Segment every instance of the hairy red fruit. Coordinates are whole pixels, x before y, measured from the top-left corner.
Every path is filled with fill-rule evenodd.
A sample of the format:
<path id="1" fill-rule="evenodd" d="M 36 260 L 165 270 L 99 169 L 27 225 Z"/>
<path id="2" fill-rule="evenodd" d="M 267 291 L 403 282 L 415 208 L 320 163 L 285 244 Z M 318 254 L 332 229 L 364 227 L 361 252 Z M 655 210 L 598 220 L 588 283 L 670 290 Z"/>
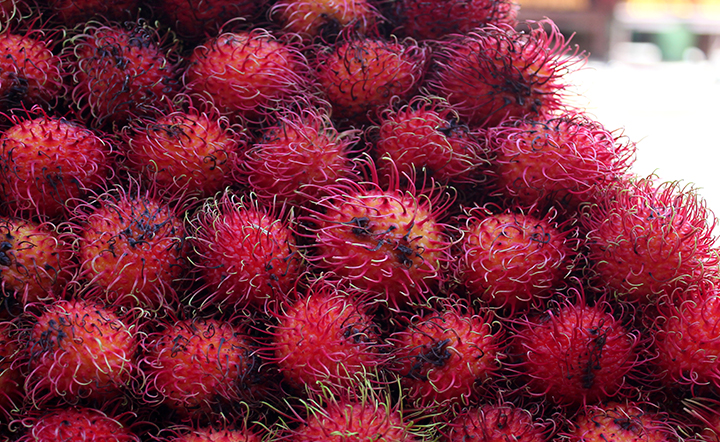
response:
<path id="1" fill-rule="evenodd" d="M 548 429 L 544 423 L 535 419 L 530 411 L 510 404 L 486 404 L 478 407 L 466 408 L 449 422 L 447 428 L 443 430 L 442 442 L 464 442 L 470 440 L 478 440 L 484 442 L 505 442 L 509 440 L 520 442 L 545 442 L 549 439 L 548 434 Z"/>
<path id="2" fill-rule="evenodd" d="M 141 0 L 114 0 L 109 2 L 102 0 L 46 0 L 51 12 L 55 14 L 55 18 L 65 25 L 72 26 L 85 22 L 92 18 L 107 20 L 128 20 L 133 18 Z"/>
<path id="3" fill-rule="evenodd" d="M 5 31 L 0 34 L 0 106 L 4 109 L 18 108 L 22 106 L 29 107 L 35 104 L 51 107 L 56 103 L 58 97 L 63 94 L 63 71 L 60 57 L 53 53 L 54 43 L 46 37 L 45 33 L 41 31 L 31 31 L 24 35 L 19 35 Z"/>
<path id="4" fill-rule="evenodd" d="M 434 288 L 438 286 L 444 276 L 444 268 L 449 261 L 449 252 L 451 241 L 445 232 L 446 226 L 439 221 L 451 200 L 447 194 L 440 194 L 431 189 L 429 195 L 414 189 L 402 191 L 394 183 L 389 190 L 384 190 L 377 184 L 378 178 L 376 173 L 369 181 L 338 180 L 338 184 L 326 187 L 327 196 L 319 198 L 308 208 L 308 214 L 300 219 L 308 225 L 308 236 L 313 242 L 308 246 L 310 250 L 306 257 L 315 267 L 333 272 L 336 276 L 348 281 L 354 286 L 377 296 L 394 308 L 426 298 Z"/>
<path id="5" fill-rule="evenodd" d="M 540 218 L 534 215 L 510 211 L 498 214 L 476 207 L 468 210 L 461 230 L 464 234 L 460 246 L 462 251 L 457 261 L 456 276 L 472 298 L 478 298 L 488 305 L 504 309 L 512 313 L 526 310 L 533 306 L 540 307 L 553 289 L 559 289 L 563 279 L 572 269 L 571 260 L 574 250 L 570 231 L 557 224 L 552 213 Z"/>
<path id="6" fill-rule="evenodd" d="M 260 200 L 277 205 L 288 203 L 301 206 L 309 197 L 318 197 L 326 186 L 333 184 L 340 178 L 354 176 L 353 166 L 349 156 L 351 147 L 358 141 L 358 131 L 352 130 L 338 132 L 334 127 L 329 117 L 321 110 L 306 106 L 296 112 L 288 110 L 278 117 L 277 122 L 264 130 L 262 137 L 247 150 L 240 164 L 240 173 Z"/>
<path id="7" fill-rule="evenodd" d="M 207 201 L 192 220 L 192 242 L 194 250 L 193 268 L 205 282 L 203 288 L 195 295 L 201 298 L 202 307 L 213 305 L 224 307 L 231 306 L 243 308 L 249 305 L 258 306 L 284 298 L 302 271 L 304 263 L 298 252 L 295 239 L 289 227 L 293 220 L 287 220 L 282 210 L 267 209 L 252 198 L 243 198 L 226 192 Z"/>
<path id="8" fill-rule="evenodd" d="M 85 197 L 87 193 L 104 184 L 111 172 L 111 147 L 97 135 L 80 124 L 63 119 L 44 115 L 37 118 L 26 118 L 12 117 L 14 126 L 5 131 L 0 140 L 0 178 L 6 198 L 5 204 L 11 209 L 27 216 L 56 217 L 63 215 Z"/>
<path id="9" fill-rule="evenodd" d="M 628 384 L 632 369 L 640 363 L 638 352 L 641 341 L 638 331 L 628 331 L 622 323 L 611 314 L 610 306 L 600 301 L 595 306 L 587 305 L 581 297 L 575 304 L 568 300 L 546 310 L 543 314 L 521 319 L 512 343 L 511 352 L 518 360 L 512 364 L 513 375 L 530 395 L 543 397 L 562 406 L 591 404 L 625 392 L 631 388 Z"/>
<path id="10" fill-rule="evenodd" d="M 507 24 L 514 27 L 517 21 L 518 4 L 510 0 L 399 0 L 393 4 L 394 15 L 398 20 L 402 33 L 417 39 L 440 39 L 451 33 L 460 33 L 465 34 L 474 29 L 489 25 Z"/>
<path id="11" fill-rule="evenodd" d="M 167 442 L 261 442 L 262 438 L 258 434 L 245 430 L 216 429 L 210 428 L 199 428 L 173 438 L 169 438 Z"/>
<path id="12" fill-rule="evenodd" d="M 226 118 L 193 110 L 189 112 L 178 111 L 150 120 L 137 121 L 122 130 L 129 150 L 126 155 L 131 169 L 142 174 L 147 179 L 153 181 L 169 195 L 182 195 L 185 199 L 192 196 L 203 197 L 210 196 L 233 183 L 232 172 L 236 166 L 239 152 L 244 148 L 244 142 L 236 128 L 230 127 Z"/>
<path id="13" fill-rule="evenodd" d="M 375 7 L 367 0 L 281 0 L 274 4 L 269 14 L 281 23 L 286 31 L 296 33 L 306 38 L 320 36 L 326 39 L 335 37 L 344 29 L 349 29 L 362 34 L 379 19 L 379 14 Z"/>
<path id="14" fill-rule="evenodd" d="M 462 183 L 480 181 L 479 172 L 489 162 L 484 158 L 483 149 L 475 135 L 462 123 L 454 110 L 445 103 L 438 100 L 418 96 L 397 110 L 389 108 L 381 113 L 375 146 L 375 155 L 380 175 L 389 178 L 396 168 L 398 173 L 416 177 L 419 182 L 425 181 L 430 178 L 442 183 Z"/>
<path id="15" fill-rule="evenodd" d="M 695 189 L 683 187 L 677 182 L 656 183 L 655 176 L 642 179 L 623 179 L 608 188 L 598 200 L 597 204 L 588 207 L 581 220 L 583 227 L 587 232 L 587 244 L 594 278 L 598 286 L 615 296 L 629 301 L 642 302 L 654 302 L 659 296 L 683 290 L 701 279 L 708 269 L 716 268 L 720 259 L 714 245 L 713 229 L 715 218 Z"/>
<path id="16" fill-rule="evenodd" d="M 574 209 L 581 203 L 592 201 L 599 187 L 608 185 L 614 179 L 625 174 L 635 159 L 635 144 L 621 140 L 620 136 L 608 131 L 599 123 L 582 114 L 566 113 L 560 116 L 544 120 L 527 119 L 510 119 L 501 126 L 490 129 L 487 135 L 491 149 L 495 155 L 493 162 L 496 175 L 496 184 L 504 194 L 525 205 L 535 204 L 562 203 Z"/>
<path id="17" fill-rule="evenodd" d="M 264 7 L 267 0 L 204 0 L 200 2 L 193 0 L 159 0 L 157 6 L 158 11 L 164 16 L 166 22 L 183 38 L 189 40 L 195 40 L 212 35 L 216 35 L 219 28 L 230 20 L 239 18 L 248 19 L 254 18 Z"/>
<path id="18" fill-rule="evenodd" d="M 78 209 L 72 220 L 79 248 L 78 255 L 81 265 L 80 276 L 99 289 L 93 296 L 98 296 L 110 303 L 159 309 L 174 303 L 176 299 L 176 285 L 186 268 L 186 238 L 184 225 L 176 213 L 176 208 L 158 200 L 151 192 L 118 186 L 100 195 Z"/>
<path id="19" fill-rule="evenodd" d="M 257 28 L 248 32 L 224 33 L 196 47 L 188 59 L 189 66 L 184 75 L 184 82 L 188 91 L 199 101 L 209 101 L 217 107 L 223 115 L 234 115 L 253 120 L 258 119 L 270 108 L 275 107 L 282 101 L 305 90 L 307 62 L 297 47 L 276 38 L 267 30 Z"/>
<path id="20" fill-rule="evenodd" d="M 74 403 L 87 398 L 102 400 L 106 402 L 118 397 L 125 389 L 137 367 L 136 354 L 138 347 L 138 332 L 136 324 L 120 317 L 113 311 L 83 300 L 60 300 L 50 304 L 34 318 L 28 330 L 20 336 L 27 372 L 25 387 L 30 400 L 37 404 L 53 398 L 60 398 L 67 403 Z"/>
<path id="21" fill-rule="evenodd" d="M 449 307 L 452 301 L 448 301 L 448 306 L 445 311 L 414 316 L 406 329 L 394 334 L 391 339 L 394 345 L 393 370 L 400 374 L 403 387 L 407 398 L 423 407 L 434 405 L 451 406 L 455 404 L 467 405 L 477 400 L 486 390 L 487 385 L 499 371 L 499 360 L 501 348 L 501 333 L 489 314 L 461 313 L 457 308 Z"/>
<path id="22" fill-rule="evenodd" d="M 582 413 L 576 418 L 566 436 L 569 442 L 672 442 L 679 439 L 665 415 L 649 411 L 643 404 L 626 401 L 624 402 L 611 402 L 606 404 L 586 407 Z"/>
<path id="23" fill-rule="evenodd" d="M 383 347 L 380 343 L 379 328 L 363 307 L 363 303 L 337 288 L 334 283 L 321 280 L 311 284 L 301 298 L 294 302 L 281 305 L 282 311 L 275 315 L 276 324 L 272 330 L 273 338 L 271 348 L 280 371 L 296 390 L 308 389 L 319 393 L 324 389 L 339 390 L 349 387 L 358 382 L 358 378 L 370 377 L 379 368 L 386 358 L 382 353 Z"/>
<path id="24" fill-rule="evenodd" d="M 17 442 L 136 442 L 141 442 L 140 437 L 133 433 L 129 427 L 123 423 L 120 418 L 114 418 L 96 409 L 79 407 L 49 410 L 42 416 L 34 419 L 25 419 L 23 424 L 29 428 L 28 432 L 19 438 Z"/>
<path id="25" fill-rule="evenodd" d="M 177 87 L 174 77 L 176 73 L 175 55 L 173 50 L 163 48 L 164 42 L 155 29 L 143 22 L 126 22 L 125 27 L 88 24 L 81 35 L 74 36 L 67 48 L 65 56 L 68 60 L 73 77 L 74 87 L 71 98 L 80 115 L 98 127 L 114 122 L 123 124 L 133 117 L 169 109 Z"/>
<path id="26" fill-rule="evenodd" d="M 210 319 L 196 319 L 161 324 L 162 330 L 149 335 L 144 345 L 146 355 L 140 365 L 147 377 L 145 399 L 149 404 L 162 403 L 176 411 L 182 416 L 199 416 L 217 411 L 242 399 L 245 388 L 244 383 L 254 363 L 252 352 L 248 338 L 241 328 L 229 322 Z"/>
<path id="27" fill-rule="evenodd" d="M 444 41 L 438 56 L 435 76 L 429 81 L 430 88 L 439 95 L 447 99 L 470 125 L 496 126 L 507 117 L 525 117 L 536 118 L 562 108 L 562 95 L 567 86 L 563 77 L 573 66 L 582 62 L 573 51 L 553 23 L 547 20 L 539 22 L 529 22 L 529 32 L 516 32 L 510 25 L 487 26 L 465 34 L 458 34 Z M 543 25 L 550 25 L 550 32 L 546 32 Z"/>
<path id="28" fill-rule="evenodd" d="M 349 37 L 330 47 L 325 47 L 319 50 L 314 64 L 319 82 L 327 98 L 333 107 L 333 117 L 337 120 L 346 120 L 352 123 L 367 123 L 373 112 L 389 104 L 396 95 L 401 100 L 408 99 L 416 90 L 424 76 L 426 62 L 429 56 L 429 50 L 410 40 L 399 41 L 387 41 L 375 38 Z"/>
<path id="29" fill-rule="evenodd" d="M 41 223 L 15 218 L 0 217 L 0 291 L 5 295 L 13 296 L 24 305 L 42 300 L 47 300 L 59 297 L 65 292 L 67 284 L 73 279 L 75 267 L 71 260 L 73 255 L 70 244 L 65 241 L 65 236 L 58 233 L 56 226 L 49 223 Z"/>
<path id="30" fill-rule="evenodd" d="M 0 323 L 0 418 L 6 423 L 11 415 L 18 412 L 25 395 L 23 374 L 16 361 L 21 357 L 21 350 L 16 336 L 18 330 L 17 321 Z"/>

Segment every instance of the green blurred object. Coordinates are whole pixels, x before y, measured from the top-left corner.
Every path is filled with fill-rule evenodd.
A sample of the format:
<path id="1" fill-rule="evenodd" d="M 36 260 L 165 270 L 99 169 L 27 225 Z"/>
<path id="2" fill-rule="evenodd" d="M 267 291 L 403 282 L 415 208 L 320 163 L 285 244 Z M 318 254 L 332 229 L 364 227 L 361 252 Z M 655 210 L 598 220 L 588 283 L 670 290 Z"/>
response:
<path id="1" fill-rule="evenodd" d="M 664 61 L 682 61 L 685 50 L 695 45 L 696 41 L 696 36 L 689 30 L 687 26 L 681 23 L 677 23 L 665 29 L 657 34 L 657 43 L 660 48 L 662 55 Z"/>

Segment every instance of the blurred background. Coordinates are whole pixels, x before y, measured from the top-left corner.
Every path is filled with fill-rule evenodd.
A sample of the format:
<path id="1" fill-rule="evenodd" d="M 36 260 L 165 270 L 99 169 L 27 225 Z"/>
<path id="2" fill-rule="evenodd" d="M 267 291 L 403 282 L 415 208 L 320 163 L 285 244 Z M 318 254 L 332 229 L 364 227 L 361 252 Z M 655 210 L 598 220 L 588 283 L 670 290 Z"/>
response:
<path id="1" fill-rule="evenodd" d="M 571 74 L 575 102 L 582 105 L 610 130 L 624 129 L 625 135 L 637 143 L 638 153 L 634 171 L 643 176 L 655 173 L 663 180 L 678 180 L 698 188 L 712 210 L 720 217 L 720 0 L 521 0 L 520 20 L 550 17 L 567 37 L 574 33 L 572 41 L 590 54 L 590 61 L 585 68 Z"/>

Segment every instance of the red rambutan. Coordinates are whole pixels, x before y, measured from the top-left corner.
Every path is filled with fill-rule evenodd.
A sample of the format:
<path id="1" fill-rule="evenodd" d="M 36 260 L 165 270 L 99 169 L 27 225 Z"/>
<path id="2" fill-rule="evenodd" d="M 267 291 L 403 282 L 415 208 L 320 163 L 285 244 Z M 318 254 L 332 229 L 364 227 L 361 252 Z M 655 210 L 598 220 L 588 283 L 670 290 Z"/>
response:
<path id="1" fill-rule="evenodd" d="M 16 336 L 18 330 L 17 321 L 0 323 L 0 422 L 7 422 L 11 415 L 20 411 L 20 407 L 25 395 L 23 374 L 16 362 L 21 353 Z"/>
<path id="2" fill-rule="evenodd" d="M 562 95 L 566 87 L 563 77 L 574 66 L 583 62 L 581 58 L 577 58 L 577 49 L 572 50 L 556 26 L 549 19 L 539 22 L 528 22 L 529 32 L 517 32 L 510 25 L 500 24 L 478 29 L 465 34 L 457 34 L 443 42 L 436 63 L 436 74 L 429 82 L 430 88 L 437 94 L 445 98 L 471 126 L 495 126 L 508 117 L 542 117 L 563 107 Z M 550 31 L 545 30 L 544 25 L 549 25 Z"/>
<path id="3" fill-rule="evenodd" d="M 253 18 L 263 9 L 267 0 L 204 0 L 200 3 L 196 0 L 158 0 L 157 9 L 164 17 L 166 21 L 183 39 L 194 40 L 217 34 L 218 29 L 229 20 L 243 19 L 245 20 Z"/>
<path id="4" fill-rule="evenodd" d="M 446 442 L 464 442 L 470 440 L 475 440 L 481 442 L 505 442 L 509 441 L 522 442 L 546 442 L 549 438 L 547 425 L 536 419 L 531 411 L 508 403 L 496 404 L 487 404 L 476 407 L 466 408 L 455 417 L 449 421 L 447 427 L 442 431 L 443 435 L 441 441 Z"/>
<path id="5" fill-rule="evenodd" d="M 124 416 L 112 417 L 96 409 L 81 407 L 71 407 L 62 409 L 46 410 L 42 416 L 35 418 L 27 418 L 22 421 L 23 425 L 29 430 L 16 441 L 20 442 L 140 442 L 141 440 L 127 425 L 122 422 Z"/>
<path id="6" fill-rule="evenodd" d="M 362 34 L 379 19 L 379 13 L 369 0 L 281 0 L 274 4 L 270 12 L 271 17 L 275 18 L 281 22 L 285 30 L 299 34 L 304 37 L 310 37 L 321 36 L 326 39 L 335 37 L 345 28 Z"/>
<path id="7" fill-rule="evenodd" d="M 94 18 L 106 20 L 127 20 L 131 19 L 135 16 L 140 0 L 115 0 L 111 1 L 97 0 L 45 0 L 50 8 L 50 13 L 55 14 L 55 18 L 63 24 L 71 27 Z"/>
<path id="8" fill-rule="evenodd" d="M 183 434 L 167 439 L 167 442 L 260 442 L 263 440 L 259 434 L 246 430 L 217 429 L 211 428 L 201 428 L 192 430 Z"/>

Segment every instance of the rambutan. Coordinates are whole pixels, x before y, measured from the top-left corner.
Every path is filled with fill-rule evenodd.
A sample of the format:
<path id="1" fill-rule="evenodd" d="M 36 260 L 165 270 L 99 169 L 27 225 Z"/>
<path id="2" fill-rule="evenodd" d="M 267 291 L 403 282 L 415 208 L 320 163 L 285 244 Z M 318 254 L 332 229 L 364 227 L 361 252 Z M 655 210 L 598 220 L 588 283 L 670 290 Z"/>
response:
<path id="1" fill-rule="evenodd" d="M 621 393 L 628 393 L 630 388 L 631 371 L 641 363 L 639 351 L 642 342 L 639 332 L 627 329 L 620 320 L 615 318 L 608 303 L 599 301 L 594 305 L 588 305 L 579 293 L 575 302 L 568 297 L 547 309 L 544 313 L 524 317 L 518 320 L 516 332 L 512 340 L 510 353 L 516 360 L 508 364 L 513 376 L 529 395 L 542 397 L 561 406 L 593 404 Z"/>
<path id="2" fill-rule="evenodd" d="M 64 239 L 65 235 L 58 233 L 57 227 L 48 222 L 40 223 L 22 219 L 0 217 L 0 291 L 7 296 L 13 296 L 23 305 L 60 296 L 67 291 L 67 285 L 74 277 L 72 258 L 73 254 L 70 244 Z"/>
<path id="3" fill-rule="evenodd" d="M 530 410 L 518 407 L 510 403 L 501 403 L 499 404 L 487 404 L 464 409 L 456 416 L 449 421 L 447 427 L 442 430 L 443 436 L 441 440 L 445 442 L 464 442 L 470 440 L 476 440 L 482 442 L 505 442 L 509 440 L 519 442 L 545 442 L 549 440 L 549 427 L 543 422 L 536 419 Z"/>
<path id="4" fill-rule="evenodd" d="M 265 6 L 266 0 L 204 0 L 200 2 L 193 0 L 158 0 L 157 5 L 158 12 L 163 15 L 165 20 L 184 40 L 197 40 L 212 35 L 216 35 L 219 28 L 230 20 L 242 19 L 246 20 L 254 18 Z"/>
<path id="5" fill-rule="evenodd" d="M 141 442 L 140 437 L 133 433 L 129 426 L 121 421 L 129 416 L 112 417 L 97 409 L 81 407 L 73 407 L 60 409 L 46 410 L 42 416 L 35 418 L 25 418 L 22 422 L 24 426 L 28 427 L 28 431 L 16 441 L 20 442 Z"/>
<path id="6" fill-rule="evenodd" d="M 463 34 L 456 34 L 443 41 L 436 61 L 435 74 L 429 82 L 430 90 L 446 99 L 471 126 L 496 126 L 507 117 L 522 117 L 539 118 L 564 107 L 562 99 L 567 86 L 564 77 L 574 66 L 583 62 L 583 58 L 578 58 L 577 49 L 573 50 L 555 25 L 549 19 L 538 22 L 528 22 L 529 31 L 525 32 L 515 31 L 512 26 L 505 24 L 491 25 Z M 549 26 L 549 33 L 544 27 Z"/>
<path id="7" fill-rule="evenodd" d="M 18 331 L 17 320 L 9 322 L 4 322 L 0 323 L 0 422 L 7 422 L 11 415 L 21 410 L 20 407 L 25 395 L 23 374 L 16 361 L 20 356 L 21 352 L 16 337 Z"/>
<path id="8" fill-rule="evenodd" d="M 307 88 L 307 60 L 294 44 L 276 38 L 267 30 L 256 28 L 251 31 L 232 33 L 224 33 L 196 47 L 187 60 L 189 64 L 183 78 L 188 93 L 197 101 L 214 103 L 223 115 L 240 116 L 251 120 L 262 119 L 262 115 L 282 101 L 290 97 L 298 95 Z"/>
<path id="9" fill-rule="evenodd" d="M 167 442 L 262 442 L 261 436 L 251 431 L 245 430 L 219 429 L 208 428 L 201 428 L 192 430 L 171 438 L 167 438 Z"/>
<path id="10" fill-rule="evenodd" d="M 441 183 L 459 183 L 480 181 L 480 170 L 489 164 L 484 154 L 484 148 L 476 136 L 459 118 L 452 108 L 442 101 L 434 98 L 417 96 L 408 103 L 397 110 L 390 107 L 381 113 L 375 143 L 375 156 L 380 175 L 387 178 L 394 172 L 388 169 L 396 168 L 400 174 L 415 175 L 420 182 L 431 178 Z"/>
<path id="11" fill-rule="evenodd" d="M 393 41 L 352 35 L 341 39 L 333 46 L 319 48 L 314 64 L 317 77 L 321 87 L 333 108 L 333 118 L 337 121 L 346 121 L 350 123 L 363 124 L 369 121 L 372 113 L 389 104 L 396 95 L 401 100 L 407 100 L 417 90 L 424 75 L 429 53 L 428 48 L 417 45 L 413 40 Z"/>
<path id="12" fill-rule="evenodd" d="M 278 116 L 274 125 L 265 128 L 260 139 L 249 148 L 240 162 L 242 181 L 247 181 L 251 190 L 257 195 L 258 199 L 268 203 L 301 205 L 309 196 L 317 198 L 325 186 L 335 183 L 340 177 L 349 177 L 354 174 L 352 162 L 349 157 L 350 149 L 358 140 L 357 130 L 338 132 L 327 114 L 321 109 L 310 105 L 306 107 L 298 107 L 297 112 L 288 109 Z"/>
<path id="13" fill-rule="evenodd" d="M 112 149 L 102 138 L 82 125 L 65 119 L 44 115 L 33 119 L 29 114 L 27 118 L 10 117 L 14 125 L 5 131 L 0 139 L 0 181 L 6 196 L 5 203 L 11 211 L 28 216 L 57 217 L 65 214 L 91 191 L 105 183 L 112 171 Z"/>
<path id="14" fill-rule="evenodd" d="M 114 20 L 129 20 L 135 17 L 140 0 L 114 0 L 109 2 L 101 0 L 45 0 L 50 9 L 50 13 L 58 21 L 64 25 L 71 27 L 87 21 L 91 19 Z"/>
<path id="15" fill-rule="evenodd" d="M 63 95 L 63 71 L 60 57 L 53 53 L 54 43 L 44 31 L 36 30 L 20 35 L 6 31 L 0 33 L 0 106 L 3 110 L 22 107 L 30 107 L 35 103 L 49 108 L 56 103 L 59 96 Z"/>
<path id="16" fill-rule="evenodd" d="M 543 300 L 550 296 L 552 289 L 559 289 L 564 278 L 572 268 L 572 257 L 577 246 L 573 244 L 572 232 L 565 225 L 561 226 L 554 219 L 554 211 L 543 217 L 510 209 L 494 215 L 489 208 L 474 207 L 467 210 L 461 229 L 463 236 L 460 245 L 461 250 L 456 267 L 456 277 L 472 298 L 480 299 L 484 304 L 504 309 L 511 313 L 526 310 L 533 306 L 540 307 Z"/>
<path id="17" fill-rule="evenodd" d="M 164 111 L 170 108 L 172 99 L 177 91 L 176 70 L 176 56 L 173 47 L 164 47 L 166 37 L 161 37 L 158 31 L 143 21 L 133 22 L 127 21 L 123 27 L 116 25 L 106 26 L 90 21 L 81 33 L 70 40 L 64 55 L 72 74 L 74 86 L 71 96 L 72 102 L 81 117 L 98 127 L 114 122 L 123 125 L 132 117 Z"/>
<path id="18" fill-rule="evenodd" d="M 307 226 L 307 236 L 310 241 L 306 258 L 317 268 L 330 271 L 359 289 L 374 294 L 393 309 L 411 302 L 423 301 L 442 280 L 448 263 L 451 240 L 446 232 L 447 226 L 440 221 L 453 198 L 447 193 L 438 192 L 437 188 L 417 189 L 412 185 L 406 190 L 401 190 L 396 179 L 385 191 L 378 183 L 378 175 L 373 163 L 369 160 L 370 178 L 359 182 L 348 179 L 340 179 L 337 184 L 325 187 L 327 195 L 316 199 L 307 209 L 307 214 L 300 218 Z"/>
<path id="19" fill-rule="evenodd" d="M 177 298 L 176 290 L 180 279 L 187 266 L 185 226 L 179 217 L 176 206 L 160 201 L 151 190 L 142 191 L 136 183 L 126 187 L 119 184 L 78 207 L 71 221 L 78 246 L 77 254 L 81 264 L 80 276 L 90 283 L 86 296 L 97 296 L 109 303 L 118 303 L 126 306 L 158 309 L 173 304 Z"/>
<path id="20" fill-rule="evenodd" d="M 274 353 L 273 357 L 285 379 L 298 391 L 308 390 L 318 392 L 322 389 L 341 390 L 358 382 L 358 377 L 371 377 L 386 359 L 380 340 L 379 328 L 365 309 L 361 300 L 352 297 L 327 280 L 321 279 L 309 285 L 300 298 L 292 302 L 281 303 L 279 312 L 273 320 L 271 349 Z"/>
<path id="21" fill-rule="evenodd" d="M 479 28 L 489 24 L 496 25 L 502 23 L 515 27 L 519 5 L 510 0 L 400 0 L 393 3 L 393 15 L 396 17 L 402 33 L 419 40 L 429 39 L 438 40 L 451 33 L 467 33 L 475 28 Z"/>
<path id="22" fill-rule="evenodd" d="M 214 412 L 220 413 L 228 410 L 243 397 L 245 379 L 255 362 L 247 334 L 238 326 L 229 321 L 198 318 L 173 322 L 163 321 L 157 326 L 160 331 L 149 334 L 144 344 L 145 355 L 140 364 L 145 376 L 145 401 L 150 404 L 163 404 L 178 413 L 181 418 L 202 418 Z"/>
<path id="23" fill-rule="evenodd" d="M 25 387 L 29 400 L 36 406 L 52 398 L 60 398 L 67 403 L 74 404 L 85 398 L 109 402 L 123 394 L 137 368 L 138 334 L 137 324 L 128 316 L 118 316 L 113 310 L 80 299 L 71 301 L 59 300 L 49 304 L 38 314 L 28 314 L 31 318 L 28 329 L 23 331 L 19 338 L 23 353 L 21 369 L 26 372 Z"/>
<path id="24" fill-rule="evenodd" d="M 293 221 L 291 213 L 286 216 L 283 209 L 266 208 L 253 197 L 240 197 L 228 191 L 207 200 L 191 221 L 191 241 L 194 251 L 192 259 L 195 272 L 205 283 L 196 296 L 200 298 L 202 308 L 208 306 L 245 308 L 249 305 L 260 306 L 283 298 L 293 286 L 304 266 L 304 261 L 298 252 L 295 238 L 289 226 Z"/>
<path id="25" fill-rule="evenodd" d="M 394 334 L 391 338 L 394 348 L 392 366 L 394 371 L 400 375 L 406 398 L 422 407 L 437 405 L 448 406 L 459 404 L 466 406 L 475 401 L 485 393 L 486 389 L 498 372 L 502 349 L 502 333 L 489 312 L 478 314 L 471 311 L 464 313 L 452 305 L 454 301 L 448 300 L 443 311 L 429 313 L 413 316 L 407 328 Z"/>
<path id="26" fill-rule="evenodd" d="M 362 34 L 374 24 L 379 18 L 379 13 L 371 2 L 367 0 L 282 0 L 275 3 L 271 9 L 270 16 L 278 20 L 286 31 L 297 33 L 304 37 L 309 38 L 320 36 L 327 40 L 337 36 L 344 28 Z"/>
<path id="27" fill-rule="evenodd" d="M 212 112 L 206 113 L 194 110 L 188 112 L 178 111 L 163 115 L 158 118 L 136 121 L 122 129 L 128 150 L 126 154 L 129 166 L 133 171 L 141 174 L 148 180 L 154 181 L 158 186 L 170 195 L 182 195 L 185 199 L 191 196 L 208 197 L 223 189 L 233 182 L 232 173 L 236 165 L 239 152 L 244 148 L 244 141 L 241 137 L 242 128 L 230 127 L 227 118 L 221 117 Z"/>
<path id="28" fill-rule="evenodd" d="M 609 186 L 598 199 L 597 204 L 589 205 L 581 218 L 582 226 L 586 232 L 588 255 L 591 261 L 591 276 L 599 289 L 624 300 L 640 302 L 654 302 L 660 295 L 671 295 L 676 290 L 683 290 L 701 279 L 708 269 L 717 268 L 720 259 L 714 245 L 713 229 L 715 218 L 695 189 L 681 186 L 678 182 L 657 182 L 654 176 L 642 179 L 624 178 Z"/>

